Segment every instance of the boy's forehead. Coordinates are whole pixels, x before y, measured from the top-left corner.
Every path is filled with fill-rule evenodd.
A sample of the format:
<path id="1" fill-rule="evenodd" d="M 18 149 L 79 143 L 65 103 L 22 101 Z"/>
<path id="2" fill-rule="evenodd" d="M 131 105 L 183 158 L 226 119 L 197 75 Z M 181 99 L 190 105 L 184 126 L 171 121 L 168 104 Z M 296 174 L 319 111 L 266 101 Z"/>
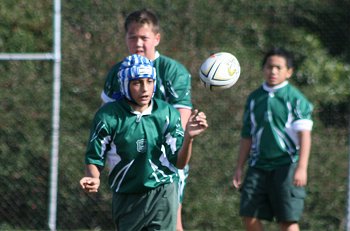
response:
<path id="1" fill-rule="evenodd" d="M 154 27 L 153 23 L 149 22 L 138 22 L 134 21 L 129 24 L 127 33 L 132 33 L 136 31 L 136 30 L 143 29 L 149 30 L 154 33 L 159 33 L 156 30 L 155 25 Z"/>
<path id="2" fill-rule="evenodd" d="M 269 57 L 268 56 L 267 63 L 271 64 L 270 65 L 272 64 L 277 65 L 277 63 L 280 67 L 281 65 L 283 66 L 287 66 L 287 61 L 285 57 L 277 55 L 273 55 Z"/>
<path id="3" fill-rule="evenodd" d="M 154 79 L 145 77 L 143 78 L 131 79 L 128 81 L 133 82 L 135 81 L 136 82 L 147 82 L 154 81 Z"/>
<path id="4" fill-rule="evenodd" d="M 128 31 L 129 30 L 132 28 L 136 29 L 143 28 L 148 28 L 153 29 L 153 25 L 154 26 L 151 22 L 140 22 L 134 21 L 130 23 L 128 27 Z"/>

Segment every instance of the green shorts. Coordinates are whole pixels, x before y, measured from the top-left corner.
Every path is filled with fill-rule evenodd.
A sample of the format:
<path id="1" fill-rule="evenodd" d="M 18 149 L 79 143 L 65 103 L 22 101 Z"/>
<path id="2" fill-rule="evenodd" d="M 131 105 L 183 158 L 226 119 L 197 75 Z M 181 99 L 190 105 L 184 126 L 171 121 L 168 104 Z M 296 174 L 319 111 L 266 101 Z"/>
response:
<path id="1" fill-rule="evenodd" d="M 277 222 L 295 222 L 299 221 L 303 211 L 304 205 L 304 199 L 306 195 L 305 188 L 303 187 L 296 187 L 293 183 L 293 178 L 296 166 L 296 163 L 290 165 L 284 166 L 270 171 L 258 169 L 253 167 L 249 167 L 241 190 L 240 215 L 246 217 L 254 217 L 260 219 L 271 221 L 275 218 Z"/>
<path id="2" fill-rule="evenodd" d="M 178 206 L 177 183 L 174 183 L 163 185 L 158 187 L 145 193 L 139 194 L 125 194 L 113 193 L 112 211 L 113 219 L 117 230 L 123 231 L 124 230 L 164 230 L 175 231 L 176 227 L 177 213 Z"/>

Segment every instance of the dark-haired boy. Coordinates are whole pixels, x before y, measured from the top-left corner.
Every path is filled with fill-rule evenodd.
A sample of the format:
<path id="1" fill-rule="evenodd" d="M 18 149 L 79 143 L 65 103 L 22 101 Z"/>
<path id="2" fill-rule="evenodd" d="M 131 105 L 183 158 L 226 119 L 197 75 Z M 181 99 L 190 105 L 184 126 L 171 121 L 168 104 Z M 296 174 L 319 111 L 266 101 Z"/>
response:
<path id="1" fill-rule="evenodd" d="M 287 51 L 281 48 L 274 48 L 265 55 L 262 65 L 265 78 L 264 84 L 249 95 L 245 108 L 238 161 L 233 179 L 233 185 L 237 188 L 241 188 L 240 214 L 243 218 L 246 230 L 251 231 L 263 231 L 261 220 L 271 221 L 275 219 L 279 223 L 281 231 L 299 231 L 298 222 L 302 214 L 306 194 L 304 187 L 307 183 L 307 170 L 311 144 L 311 132 L 313 123 L 311 117 L 313 107 L 303 94 L 287 81 L 293 74 L 293 62 L 292 55 Z M 248 159 L 248 168 L 245 179 L 241 186 L 244 164 Z"/>

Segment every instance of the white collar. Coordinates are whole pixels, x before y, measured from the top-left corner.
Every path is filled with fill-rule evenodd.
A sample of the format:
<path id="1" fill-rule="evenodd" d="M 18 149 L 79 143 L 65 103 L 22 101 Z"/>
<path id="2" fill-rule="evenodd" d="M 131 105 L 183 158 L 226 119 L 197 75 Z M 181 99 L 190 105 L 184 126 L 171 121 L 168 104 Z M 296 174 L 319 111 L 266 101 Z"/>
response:
<path id="1" fill-rule="evenodd" d="M 153 61 L 154 61 L 158 58 L 160 57 L 160 53 L 157 51 L 155 51 L 155 57 Z"/>
<path id="2" fill-rule="evenodd" d="M 150 115 L 152 113 L 153 105 L 153 100 L 152 98 L 150 106 L 145 110 L 146 111 L 141 112 L 134 110 L 130 112 L 132 113 L 139 116 L 148 115 Z"/>
<path id="3" fill-rule="evenodd" d="M 264 84 L 262 85 L 264 90 L 268 92 L 276 92 L 277 90 L 282 88 L 286 86 L 286 84 L 287 86 L 289 82 L 287 81 L 285 81 L 280 84 L 272 87 L 268 86 L 266 82 L 262 83 Z"/>

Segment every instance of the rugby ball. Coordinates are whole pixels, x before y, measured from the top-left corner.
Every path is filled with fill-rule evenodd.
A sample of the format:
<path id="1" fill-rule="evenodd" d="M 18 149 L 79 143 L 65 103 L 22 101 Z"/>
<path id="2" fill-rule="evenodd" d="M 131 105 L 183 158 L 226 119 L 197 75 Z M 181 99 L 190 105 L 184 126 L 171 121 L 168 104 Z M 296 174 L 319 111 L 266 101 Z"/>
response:
<path id="1" fill-rule="evenodd" d="M 210 88 L 210 90 L 220 89 L 224 89 L 232 87 L 236 83 L 239 78 L 241 69 L 239 62 L 236 57 L 232 54 L 227 52 L 220 52 L 213 54 L 204 61 L 200 67 L 199 75 L 200 79 L 204 84 L 205 87 Z"/>

